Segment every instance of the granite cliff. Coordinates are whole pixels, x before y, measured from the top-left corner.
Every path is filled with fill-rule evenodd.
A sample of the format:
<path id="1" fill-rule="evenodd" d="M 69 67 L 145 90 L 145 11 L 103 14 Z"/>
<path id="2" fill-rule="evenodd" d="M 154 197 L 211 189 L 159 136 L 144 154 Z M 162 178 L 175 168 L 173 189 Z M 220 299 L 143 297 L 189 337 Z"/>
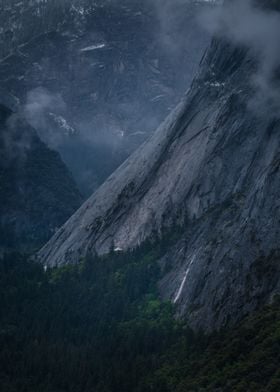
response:
<path id="1" fill-rule="evenodd" d="M 112 248 L 116 251 L 125 251 L 140 245 L 146 240 L 156 238 L 180 228 L 173 244 L 159 262 L 167 271 L 159 286 L 163 297 L 170 299 L 177 305 L 178 314 L 186 315 L 191 326 L 197 329 L 214 330 L 239 319 L 262 303 L 270 301 L 280 288 L 280 273 L 278 264 L 280 231 L 279 193 L 280 189 L 280 160 L 279 141 L 280 121 L 279 108 L 271 96 L 265 98 L 264 91 L 252 83 L 252 75 L 258 74 L 260 62 L 255 52 L 244 45 L 222 38 L 214 39 L 201 64 L 201 70 L 183 100 L 149 140 L 142 145 L 84 204 L 39 252 L 40 262 L 52 266 L 76 262 L 88 253 L 107 254 Z M 276 69 L 272 76 L 275 95 L 279 90 L 279 76 Z"/>

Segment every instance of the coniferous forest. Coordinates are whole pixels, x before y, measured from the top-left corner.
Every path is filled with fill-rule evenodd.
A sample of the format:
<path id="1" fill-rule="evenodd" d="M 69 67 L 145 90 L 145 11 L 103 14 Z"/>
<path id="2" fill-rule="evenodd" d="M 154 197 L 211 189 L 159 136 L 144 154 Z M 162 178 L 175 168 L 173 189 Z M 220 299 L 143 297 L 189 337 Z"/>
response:
<path id="1" fill-rule="evenodd" d="M 0 327 L 0 389 L 4 392 L 55 392 L 78 391 L 119 392 L 142 392 L 155 391 L 159 392 L 208 391 L 279 391 L 280 383 L 280 301 L 276 300 L 273 305 L 267 306 L 246 319 L 239 325 L 226 332 L 221 332 L 208 336 L 198 333 L 194 334 L 183 320 L 176 321 L 172 304 L 158 300 L 156 282 L 162 273 L 155 262 L 156 252 L 147 248 L 126 254 L 112 254 L 103 258 L 89 257 L 76 266 L 68 266 L 48 270 L 18 254 L 11 254 L 3 258 L 0 265 L 0 296 L 1 300 Z"/>

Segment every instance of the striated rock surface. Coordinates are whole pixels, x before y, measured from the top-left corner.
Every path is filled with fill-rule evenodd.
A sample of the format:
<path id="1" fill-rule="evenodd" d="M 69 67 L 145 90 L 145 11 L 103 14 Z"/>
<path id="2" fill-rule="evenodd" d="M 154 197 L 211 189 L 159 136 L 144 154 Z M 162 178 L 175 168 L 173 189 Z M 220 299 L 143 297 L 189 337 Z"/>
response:
<path id="1" fill-rule="evenodd" d="M 72 173 L 83 195 L 90 196 L 135 149 L 144 142 L 176 105 L 191 82 L 196 71 L 201 57 L 209 43 L 209 37 L 197 22 L 197 14 L 203 9 L 212 9 L 211 3 L 188 1 L 179 2 L 155 0 L 100 0 L 34 1 L 0 0 L 0 102 L 9 105 L 7 99 L 13 102 L 13 107 L 25 106 L 29 122 L 37 131 L 41 139 L 51 148 L 57 150 Z"/>
<path id="2" fill-rule="evenodd" d="M 224 42 L 214 40 L 202 64 L 200 73 L 181 103 L 149 140 L 140 147 L 70 219 L 40 251 L 39 257 L 42 262 L 51 266 L 74 262 L 89 252 L 107 253 L 111 248 L 124 250 L 138 246 L 146 239 L 180 225 L 185 228 L 160 262 L 164 266 L 169 266 L 169 271 L 159 284 L 162 296 L 176 302 L 179 314 L 186 315 L 191 326 L 210 331 L 239 318 L 273 296 L 279 289 L 280 266 L 276 262 L 280 240 L 280 203 L 279 198 L 280 186 L 279 113 L 276 108 L 262 101 L 254 102 L 255 93 L 251 85 L 251 76 L 258 66 L 252 54 L 243 48 L 236 48 Z"/>

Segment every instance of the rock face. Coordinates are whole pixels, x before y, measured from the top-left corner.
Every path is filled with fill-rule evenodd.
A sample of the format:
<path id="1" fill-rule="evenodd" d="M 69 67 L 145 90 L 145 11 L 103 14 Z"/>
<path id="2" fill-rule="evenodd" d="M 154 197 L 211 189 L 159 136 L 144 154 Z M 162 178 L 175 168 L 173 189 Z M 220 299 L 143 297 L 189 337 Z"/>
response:
<path id="1" fill-rule="evenodd" d="M 280 235 L 280 200 L 280 150 L 280 122 L 279 113 L 264 103 L 253 109 L 254 92 L 251 85 L 251 76 L 258 66 L 248 50 L 234 47 L 224 42 L 214 40 L 202 64 L 200 73 L 193 83 L 190 90 L 176 109 L 148 141 L 141 146 L 70 219 L 54 236 L 38 254 L 43 263 L 53 265 L 75 262 L 89 252 L 107 253 L 111 248 L 123 250 L 135 247 L 156 233 L 160 234 L 180 225 L 184 228 L 174 244 L 160 261 L 162 266 L 169 266 L 169 271 L 159 284 L 162 295 L 177 303 L 178 313 L 186 315 L 191 326 L 210 331 L 238 319 L 262 302 L 268 301 L 280 288 L 280 268 L 277 263 Z"/>
<path id="2" fill-rule="evenodd" d="M 159 1 L 141 0 L 110 0 L 24 1 L 5 1 L 0 17 L 3 34 L 0 34 L 0 49 L 3 53 L 0 57 L 0 103 L 4 95 L 19 105 L 26 104 L 30 123 L 38 131 L 41 138 L 52 148 L 58 150 L 70 170 L 83 193 L 88 196 L 150 135 L 176 105 L 191 82 L 201 57 L 209 41 L 208 35 L 196 23 L 197 10 L 211 5 L 182 2 L 174 8 L 172 0 L 164 1 L 159 10 L 154 6 Z"/>
<path id="3" fill-rule="evenodd" d="M 63 163 L 58 153 L 51 150 L 39 139 L 36 133 L 24 119 L 21 114 L 16 114 L 4 106 L 0 104 L 0 253 L 9 249 L 27 251 L 33 250 L 39 247 L 50 238 L 58 227 L 62 225 L 81 204 L 82 200 L 81 196 L 72 177 Z"/>

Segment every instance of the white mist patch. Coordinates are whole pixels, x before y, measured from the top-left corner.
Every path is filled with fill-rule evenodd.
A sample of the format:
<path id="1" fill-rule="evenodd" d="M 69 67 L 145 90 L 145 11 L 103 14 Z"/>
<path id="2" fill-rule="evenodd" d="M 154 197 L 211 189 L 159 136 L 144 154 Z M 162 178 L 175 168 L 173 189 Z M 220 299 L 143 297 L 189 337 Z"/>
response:
<path id="1" fill-rule="evenodd" d="M 25 115 L 29 123 L 36 129 L 40 128 L 44 119 L 44 114 L 53 110 L 64 110 L 66 106 L 60 94 L 53 93 L 42 87 L 39 87 L 35 89 L 28 92 L 25 105 L 24 110 Z"/>

